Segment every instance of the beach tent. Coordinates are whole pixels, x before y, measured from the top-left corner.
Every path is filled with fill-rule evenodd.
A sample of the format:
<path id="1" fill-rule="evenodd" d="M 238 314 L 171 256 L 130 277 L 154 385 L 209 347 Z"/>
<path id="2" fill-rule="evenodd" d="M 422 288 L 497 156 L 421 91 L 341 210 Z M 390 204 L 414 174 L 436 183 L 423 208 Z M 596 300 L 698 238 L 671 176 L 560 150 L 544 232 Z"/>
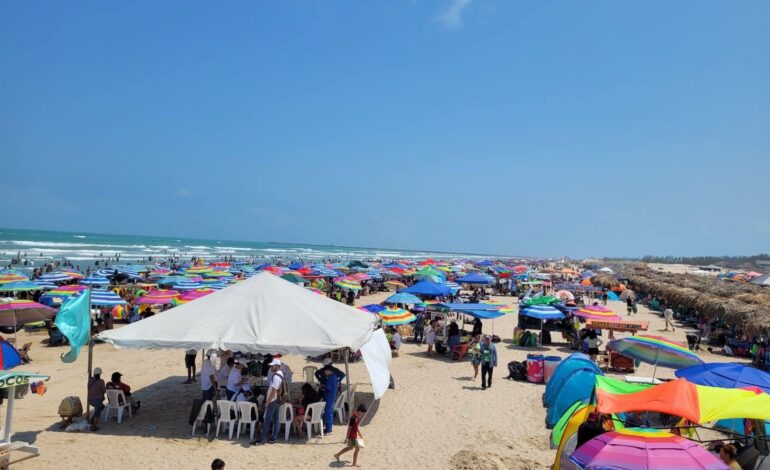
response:
<path id="1" fill-rule="evenodd" d="M 715 387 L 730 388 L 739 388 L 756 387 L 762 390 L 766 393 L 770 393 L 770 373 L 757 369 L 746 364 L 732 363 L 710 363 L 706 364 L 696 365 L 677 370 L 674 374 L 679 378 L 684 378 L 695 384 Z"/>
<path id="2" fill-rule="evenodd" d="M 543 406 L 548 407 L 556 391 L 562 387 L 563 383 L 569 375 L 576 370 L 583 369 L 595 371 L 601 375 L 601 370 L 596 363 L 594 363 L 588 355 L 577 352 L 570 355 L 558 364 L 554 370 L 548 383 L 546 383 L 545 392 L 543 395 Z"/>
<path id="3" fill-rule="evenodd" d="M 582 355 L 578 356 L 573 355 L 566 360 L 572 363 L 564 368 L 564 361 L 557 368 L 549 381 L 550 386 L 546 391 L 544 402 L 548 409 L 546 417 L 546 427 L 550 429 L 554 426 L 568 409 L 578 402 L 588 401 L 593 393 L 596 377 L 605 375 L 589 358 L 590 365 L 586 363 Z M 558 375 L 556 373 L 558 369 L 563 369 Z M 557 382 L 551 385 L 555 378 Z"/>
<path id="4" fill-rule="evenodd" d="M 493 280 L 488 276 L 478 273 L 471 273 L 454 280 L 458 283 L 463 284 L 472 284 L 487 285 L 492 284 Z"/>
<path id="5" fill-rule="evenodd" d="M 370 315 L 362 315 L 361 311 L 312 292 L 264 271 L 230 287 L 116 330 L 108 330 L 97 335 L 97 339 L 107 342 L 119 348 L 148 349 L 158 348 L 175 349 L 216 349 L 267 354 L 294 354 L 302 356 L 313 356 L 349 347 L 353 352 L 362 348 L 377 399 L 384 393 L 389 383 L 390 350 L 382 330 L 373 331 L 378 318 Z M 383 341 L 387 347 L 388 358 L 381 358 Z"/>

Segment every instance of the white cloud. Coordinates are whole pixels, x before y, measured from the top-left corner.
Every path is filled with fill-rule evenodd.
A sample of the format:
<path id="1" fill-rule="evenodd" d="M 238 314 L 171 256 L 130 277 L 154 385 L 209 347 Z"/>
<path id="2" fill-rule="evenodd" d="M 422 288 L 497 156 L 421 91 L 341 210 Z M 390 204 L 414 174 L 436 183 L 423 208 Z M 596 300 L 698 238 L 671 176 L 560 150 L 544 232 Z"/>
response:
<path id="1" fill-rule="evenodd" d="M 449 0 L 448 6 L 439 13 L 437 19 L 445 28 L 452 30 L 458 30 L 462 28 L 463 24 L 463 16 L 467 8 L 472 2 L 474 0 Z"/>
<path id="2" fill-rule="evenodd" d="M 187 198 L 191 197 L 192 195 L 191 191 L 186 188 L 182 187 L 181 187 L 176 190 L 176 195 L 180 197 Z"/>

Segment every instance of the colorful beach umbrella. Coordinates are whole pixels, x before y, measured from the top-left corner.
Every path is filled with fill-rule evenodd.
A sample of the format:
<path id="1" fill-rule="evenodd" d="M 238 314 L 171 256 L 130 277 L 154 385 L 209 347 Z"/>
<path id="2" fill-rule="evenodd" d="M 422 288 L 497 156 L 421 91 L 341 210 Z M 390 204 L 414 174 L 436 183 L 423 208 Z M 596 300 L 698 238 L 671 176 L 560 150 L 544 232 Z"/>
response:
<path id="1" fill-rule="evenodd" d="M 699 356 L 682 344 L 662 337 L 649 335 L 638 335 L 612 341 L 608 344 L 610 348 L 626 356 L 655 366 L 653 373 L 653 379 L 657 366 L 661 366 L 676 369 L 700 364 L 704 362 Z"/>
<path id="2" fill-rule="evenodd" d="M 280 276 L 283 279 L 296 284 L 303 284 L 309 281 L 299 274 L 291 273 L 286 273 Z"/>
<path id="3" fill-rule="evenodd" d="M 357 291 L 362 289 L 361 285 L 354 281 L 349 279 L 341 279 L 335 282 L 335 286 L 339 287 L 342 289 L 346 289 L 350 290 Z"/>
<path id="4" fill-rule="evenodd" d="M 110 285 L 110 280 L 105 277 L 95 276 L 91 276 L 80 280 L 80 284 L 89 286 L 96 285 Z"/>
<path id="5" fill-rule="evenodd" d="M 392 295 L 385 300 L 384 303 L 393 304 L 412 304 L 412 305 L 421 303 L 422 301 L 421 299 L 412 294 L 401 292 Z"/>
<path id="6" fill-rule="evenodd" d="M 71 275 L 63 272 L 50 272 L 40 276 L 39 279 L 43 281 L 54 282 L 65 282 L 74 279 Z"/>
<path id="7" fill-rule="evenodd" d="M 19 281 L 9 282 L 4 284 L 0 284 L 0 291 L 7 292 L 18 292 L 35 291 L 42 290 L 45 288 L 37 283 L 33 281 L 24 280 L 26 281 Z"/>
<path id="8" fill-rule="evenodd" d="M 586 319 L 599 320 L 619 321 L 623 319 L 612 310 L 606 307 L 599 305 L 590 305 L 578 309 L 573 312 L 575 316 L 578 316 Z"/>
<path id="9" fill-rule="evenodd" d="M 62 269 L 60 272 L 67 275 L 71 277 L 71 279 L 83 279 L 85 276 L 81 273 L 75 270 L 67 269 Z"/>
<path id="10" fill-rule="evenodd" d="M 554 307 L 549 305 L 532 305 L 519 310 L 519 314 L 542 320 L 555 320 L 564 318 L 564 315 L 561 311 Z"/>
<path id="11" fill-rule="evenodd" d="M 21 364 L 22 362 L 21 356 L 13 345 L 4 339 L 0 339 L 0 366 L 2 370 L 7 370 L 15 367 Z"/>
<path id="12" fill-rule="evenodd" d="M 36 302 L 25 300 L 7 299 L 0 299 L 0 326 L 13 326 L 17 327 L 28 323 L 47 320 L 51 318 L 56 314 L 56 310 Z"/>
<path id="13" fill-rule="evenodd" d="M 661 430 L 642 428 L 627 428 L 604 433 L 590 440 L 578 448 L 570 455 L 569 460 L 580 468 L 591 469 L 612 469 L 641 470 L 654 469 L 667 470 L 682 469 L 729 470 L 728 466 L 715 455 L 710 453 L 699 444 L 682 437 Z"/>
<path id="14" fill-rule="evenodd" d="M 0 274 L 0 285 L 9 283 L 14 282 L 20 282 L 27 281 L 30 279 L 22 273 L 19 273 L 12 270 L 5 270 L 4 274 Z"/>
<path id="15" fill-rule="evenodd" d="M 168 305 L 173 303 L 172 299 L 179 297 L 179 292 L 174 290 L 153 290 L 136 300 L 135 304 L 146 305 Z"/>
<path id="16" fill-rule="evenodd" d="M 379 304 L 371 304 L 361 307 L 360 308 L 367 311 L 371 313 L 378 313 L 383 310 L 387 308 Z"/>
<path id="17" fill-rule="evenodd" d="M 399 289 L 404 288 L 407 286 L 403 283 L 398 281 L 394 281 L 390 280 L 392 281 L 385 281 L 384 284 L 387 287 L 391 289 Z"/>
<path id="18" fill-rule="evenodd" d="M 395 326 L 413 322 L 417 319 L 410 311 L 403 309 L 395 308 L 397 309 L 390 308 L 386 308 L 377 313 L 382 320 L 382 324 L 386 326 Z"/>
<path id="19" fill-rule="evenodd" d="M 600 385 L 608 379 L 603 377 L 597 377 L 595 391 L 598 411 L 602 413 L 622 413 L 640 411 L 646 411 L 664 413 L 685 418 L 696 424 L 708 423 L 724 419 L 742 418 L 749 419 L 770 420 L 770 395 L 758 389 L 733 389 L 696 385 L 682 378 L 671 381 L 633 393 L 623 393 Z"/>

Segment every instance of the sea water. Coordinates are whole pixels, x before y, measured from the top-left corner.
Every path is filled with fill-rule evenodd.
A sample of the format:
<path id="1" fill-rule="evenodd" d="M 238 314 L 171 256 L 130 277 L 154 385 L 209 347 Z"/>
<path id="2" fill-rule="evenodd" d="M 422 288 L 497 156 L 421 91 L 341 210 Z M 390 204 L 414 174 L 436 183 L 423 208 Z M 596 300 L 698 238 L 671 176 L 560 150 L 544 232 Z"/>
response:
<path id="1" fill-rule="evenodd" d="M 475 258 L 484 256 L 470 254 L 321 245 L 294 244 L 273 242 L 252 242 L 172 237 L 102 234 L 82 232 L 66 232 L 0 228 L 0 266 L 5 267 L 17 256 L 29 260 L 28 268 L 39 266 L 53 260 L 68 260 L 76 265 L 91 265 L 97 260 L 114 260 L 119 255 L 119 264 L 129 264 L 149 259 L 158 260 L 171 257 L 186 259 L 198 258 L 212 260 L 232 257 L 257 261 L 262 260 L 300 260 L 313 261 L 347 259 L 378 259 L 382 260 L 397 259 L 445 258 Z"/>

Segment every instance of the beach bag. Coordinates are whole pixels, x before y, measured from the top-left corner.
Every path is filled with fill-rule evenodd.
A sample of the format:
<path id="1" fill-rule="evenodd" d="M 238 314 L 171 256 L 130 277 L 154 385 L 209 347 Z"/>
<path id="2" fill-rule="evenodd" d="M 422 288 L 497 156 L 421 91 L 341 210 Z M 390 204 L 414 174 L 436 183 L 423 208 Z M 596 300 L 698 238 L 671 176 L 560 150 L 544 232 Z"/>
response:
<path id="1" fill-rule="evenodd" d="M 519 381 L 526 381 L 526 366 L 524 363 L 517 361 L 512 361 L 507 364 L 509 374 L 508 379 Z"/>
<path id="2" fill-rule="evenodd" d="M 360 448 L 364 448 L 365 446 L 365 439 L 361 438 L 359 438 L 354 440 L 355 445 L 356 445 Z"/>
<path id="3" fill-rule="evenodd" d="M 542 334 L 542 344 L 545 345 L 550 345 L 552 342 L 551 335 L 549 331 L 543 331 Z"/>
<path id="4" fill-rule="evenodd" d="M 534 334 L 530 334 L 527 340 L 527 345 L 525 346 L 532 347 L 536 347 L 537 345 L 537 335 Z"/>
<path id="5" fill-rule="evenodd" d="M 531 335 L 532 334 L 528 331 L 524 331 L 520 338 L 519 343 L 517 343 L 521 346 L 527 346 L 529 343 L 529 339 Z"/>
<path id="6" fill-rule="evenodd" d="M 63 417 L 77 417 L 82 416 L 83 410 L 82 404 L 80 398 L 75 396 L 68 396 L 63 399 L 60 403 L 58 410 L 58 414 Z"/>

